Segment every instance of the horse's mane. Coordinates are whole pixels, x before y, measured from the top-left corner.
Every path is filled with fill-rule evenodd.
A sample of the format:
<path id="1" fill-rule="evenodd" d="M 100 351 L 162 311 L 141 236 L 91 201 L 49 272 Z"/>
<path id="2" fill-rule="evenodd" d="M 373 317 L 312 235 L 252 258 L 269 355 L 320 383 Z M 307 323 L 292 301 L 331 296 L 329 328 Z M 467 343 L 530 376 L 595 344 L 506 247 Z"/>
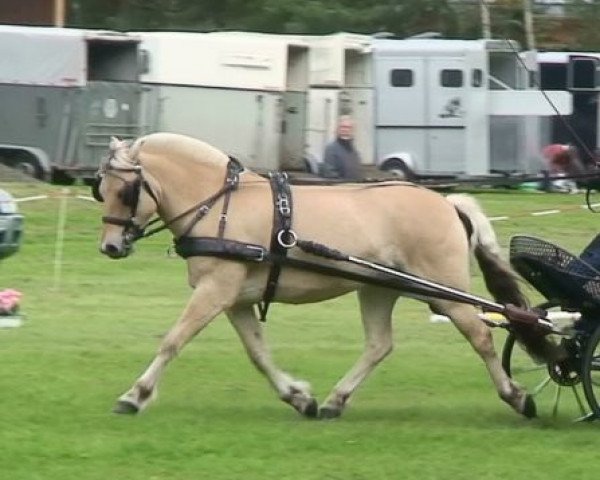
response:
<path id="1" fill-rule="evenodd" d="M 131 165 L 138 165 L 144 153 L 168 154 L 172 157 L 177 156 L 205 163 L 210 163 L 216 165 L 222 165 L 229 159 L 225 153 L 203 141 L 188 136 L 172 133 L 161 132 L 159 133 L 153 133 L 139 138 L 128 148 L 127 162 Z"/>

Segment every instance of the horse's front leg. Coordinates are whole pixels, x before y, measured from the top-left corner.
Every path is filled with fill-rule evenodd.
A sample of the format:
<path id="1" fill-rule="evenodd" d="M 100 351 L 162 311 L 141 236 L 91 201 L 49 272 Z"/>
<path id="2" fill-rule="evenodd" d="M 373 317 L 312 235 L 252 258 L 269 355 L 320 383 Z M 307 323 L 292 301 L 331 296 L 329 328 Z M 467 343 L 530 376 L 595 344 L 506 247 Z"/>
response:
<path id="1" fill-rule="evenodd" d="M 335 386 L 319 410 L 319 418 L 333 418 L 340 416 L 350 396 L 362 382 L 373 370 L 392 350 L 393 346 L 392 337 L 391 316 L 394 305 L 398 296 L 397 292 L 376 287 L 366 286 L 359 291 L 359 297 L 362 319 L 365 335 L 364 351 L 354 366 Z"/>
<path id="2" fill-rule="evenodd" d="M 268 347 L 264 339 L 261 326 L 251 306 L 237 306 L 226 311 L 229 319 L 239 336 L 247 352 L 250 359 L 259 371 L 265 375 L 282 400 L 291 405 L 299 412 L 308 417 L 316 417 L 318 412 L 318 404 L 311 392 L 310 385 L 306 382 L 292 378 L 289 374 L 281 370 L 274 364 Z"/>
<path id="3" fill-rule="evenodd" d="M 157 354 L 149 366 L 128 391 L 120 396 L 114 409 L 115 413 L 136 413 L 144 409 L 152 400 L 156 396 L 157 384 L 163 371 L 166 366 L 190 340 L 206 326 L 220 313 L 231 306 L 235 301 L 245 276 L 246 270 L 244 266 L 238 263 L 231 262 L 215 261 L 214 267 L 209 270 L 205 270 L 195 285 L 194 292 L 181 316 L 162 341 Z"/>

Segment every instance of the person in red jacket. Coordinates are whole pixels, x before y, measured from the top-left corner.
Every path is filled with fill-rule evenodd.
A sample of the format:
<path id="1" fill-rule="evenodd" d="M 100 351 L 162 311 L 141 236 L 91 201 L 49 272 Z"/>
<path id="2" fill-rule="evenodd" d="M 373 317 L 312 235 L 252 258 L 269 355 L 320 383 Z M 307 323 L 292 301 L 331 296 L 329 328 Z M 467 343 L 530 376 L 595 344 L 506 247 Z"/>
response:
<path id="1" fill-rule="evenodd" d="M 553 177 L 567 177 L 584 174 L 586 171 L 577 153 L 575 147 L 565 144 L 549 144 L 541 150 L 545 161 L 547 173 Z M 551 188 L 561 191 L 565 191 L 576 192 L 578 188 L 577 181 L 571 178 L 565 178 L 564 180 L 560 179 L 552 181 Z"/>

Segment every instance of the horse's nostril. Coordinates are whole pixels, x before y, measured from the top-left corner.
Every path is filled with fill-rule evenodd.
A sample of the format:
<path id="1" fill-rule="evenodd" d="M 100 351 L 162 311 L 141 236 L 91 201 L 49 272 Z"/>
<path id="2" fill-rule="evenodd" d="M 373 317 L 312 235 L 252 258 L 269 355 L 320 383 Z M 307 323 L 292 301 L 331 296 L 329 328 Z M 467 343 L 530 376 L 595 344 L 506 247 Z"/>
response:
<path id="1" fill-rule="evenodd" d="M 115 255 L 119 253 L 119 248 L 115 245 L 111 243 L 108 243 L 101 246 L 101 252 L 110 256 L 111 255 Z"/>

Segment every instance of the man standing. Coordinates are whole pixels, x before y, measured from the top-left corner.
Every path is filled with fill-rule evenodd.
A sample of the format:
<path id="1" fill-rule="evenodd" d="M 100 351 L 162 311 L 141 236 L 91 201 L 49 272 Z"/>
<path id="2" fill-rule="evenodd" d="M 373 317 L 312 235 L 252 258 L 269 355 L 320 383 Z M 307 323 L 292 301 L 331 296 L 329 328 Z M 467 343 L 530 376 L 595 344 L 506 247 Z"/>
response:
<path id="1" fill-rule="evenodd" d="M 339 116 L 336 133 L 336 139 L 331 142 L 326 146 L 323 159 L 323 165 L 324 169 L 323 176 L 340 178 L 350 180 L 358 180 L 361 178 L 360 161 L 360 157 L 353 144 L 353 135 L 354 125 L 351 117 L 347 115 Z"/>

